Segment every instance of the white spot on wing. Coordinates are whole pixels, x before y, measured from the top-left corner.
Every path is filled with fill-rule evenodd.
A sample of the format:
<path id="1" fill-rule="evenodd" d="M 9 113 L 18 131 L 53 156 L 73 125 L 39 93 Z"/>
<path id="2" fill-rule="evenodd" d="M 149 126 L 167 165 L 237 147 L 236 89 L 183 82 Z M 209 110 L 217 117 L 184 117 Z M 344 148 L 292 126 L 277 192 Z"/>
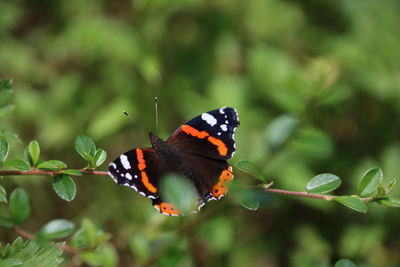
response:
<path id="1" fill-rule="evenodd" d="M 220 128 L 224 131 L 227 131 L 227 125 L 223 124 L 221 126 L 220 124 Z"/>
<path id="2" fill-rule="evenodd" d="M 138 175 L 134 175 L 134 178 L 137 179 L 138 177 Z"/>
<path id="3" fill-rule="evenodd" d="M 128 160 L 128 157 L 125 155 L 121 155 L 120 158 L 121 163 L 126 170 L 131 169 L 131 166 Z"/>
<path id="4" fill-rule="evenodd" d="M 126 173 L 126 175 L 125 175 L 128 180 L 132 180 L 132 177 L 130 173 Z"/>
<path id="5" fill-rule="evenodd" d="M 208 124 L 213 127 L 216 123 L 217 125 L 217 121 L 215 117 L 208 113 L 203 113 L 201 116 L 202 120 L 206 121 L 207 123 Z"/>
<path id="6" fill-rule="evenodd" d="M 220 114 L 225 114 L 225 110 L 224 112 L 225 107 L 223 107 L 219 109 Z"/>
<path id="7" fill-rule="evenodd" d="M 115 162 L 111 163 L 111 166 L 115 169 L 116 168 L 116 164 L 114 163 Z"/>

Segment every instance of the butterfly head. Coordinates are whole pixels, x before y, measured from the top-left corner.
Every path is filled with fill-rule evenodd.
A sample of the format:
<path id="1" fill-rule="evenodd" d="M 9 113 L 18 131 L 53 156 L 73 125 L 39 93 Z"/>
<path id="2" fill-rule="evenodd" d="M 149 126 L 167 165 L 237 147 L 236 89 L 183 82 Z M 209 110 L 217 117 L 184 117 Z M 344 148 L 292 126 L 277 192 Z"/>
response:
<path id="1" fill-rule="evenodd" d="M 163 140 L 154 134 L 155 133 L 150 132 L 149 135 L 153 148 L 156 148 Z"/>

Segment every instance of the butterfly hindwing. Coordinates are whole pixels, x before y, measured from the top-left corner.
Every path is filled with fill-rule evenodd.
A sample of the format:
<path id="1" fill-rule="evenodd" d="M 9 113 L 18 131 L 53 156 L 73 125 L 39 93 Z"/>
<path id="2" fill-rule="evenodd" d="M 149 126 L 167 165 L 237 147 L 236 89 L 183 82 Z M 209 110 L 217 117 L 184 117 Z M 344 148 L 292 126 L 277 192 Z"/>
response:
<path id="1" fill-rule="evenodd" d="M 208 201 L 213 199 L 217 200 L 224 196 L 228 190 L 228 185 L 233 179 L 233 174 L 232 167 L 224 160 L 217 160 L 189 153 L 183 153 L 183 157 L 185 161 L 192 173 L 199 193 L 203 200 Z"/>
<path id="2" fill-rule="evenodd" d="M 140 194 L 149 198 L 155 199 L 159 196 L 158 187 L 158 166 L 159 166 L 157 154 L 155 150 L 151 148 L 136 148 L 123 154 L 112 162 L 109 166 L 109 173 L 113 180 L 120 185 L 128 186 L 132 188 Z"/>
<path id="3" fill-rule="evenodd" d="M 225 107 L 204 113 L 198 116 L 184 124 L 178 129 L 174 133 L 167 141 L 183 152 L 196 154 L 215 159 L 222 159 L 226 160 L 231 158 L 233 154 L 236 150 L 234 137 L 234 133 L 239 124 L 239 118 L 236 109 L 228 107 Z"/>

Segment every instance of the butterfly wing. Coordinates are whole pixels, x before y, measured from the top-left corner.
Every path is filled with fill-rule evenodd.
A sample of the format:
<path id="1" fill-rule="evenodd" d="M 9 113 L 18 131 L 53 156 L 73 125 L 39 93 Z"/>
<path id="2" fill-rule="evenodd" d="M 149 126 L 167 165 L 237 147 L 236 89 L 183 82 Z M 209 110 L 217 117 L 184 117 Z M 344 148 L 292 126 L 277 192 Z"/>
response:
<path id="1" fill-rule="evenodd" d="M 109 174 L 117 184 L 127 186 L 132 188 L 140 194 L 151 199 L 155 199 L 159 197 L 158 187 L 159 167 L 159 162 L 157 154 L 155 150 L 151 148 L 136 148 L 125 153 L 120 156 L 109 164 Z"/>
<path id="2" fill-rule="evenodd" d="M 233 178 L 232 167 L 228 164 L 226 160 L 231 158 L 236 150 L 234 137 L 234 133 L 239 124 L 238 112 L 233 108 L 225 107 L 204 113 L 187 122 L 174 132 L 174 134 L 167 140 L 180 151 L 184 161 L 192 172 L 196 187 L 202 198 L 207 201 L 213 199 L 219 199 L 225 195 L 228 189 L 227 185 Z"/>
<path id="3" fill-rule="evenodd" d="M 189 121 L 176 130 L 167 141 L 175 146 L 182 152 L 196 154 L 204 157 L 216 159 L 226 160 L 231 158 L 236 150 L 234 137 L 234 133 L 239 124 L 238 112 L 234 108 L 226 107 L 207 112 L 200 115 Z"/>

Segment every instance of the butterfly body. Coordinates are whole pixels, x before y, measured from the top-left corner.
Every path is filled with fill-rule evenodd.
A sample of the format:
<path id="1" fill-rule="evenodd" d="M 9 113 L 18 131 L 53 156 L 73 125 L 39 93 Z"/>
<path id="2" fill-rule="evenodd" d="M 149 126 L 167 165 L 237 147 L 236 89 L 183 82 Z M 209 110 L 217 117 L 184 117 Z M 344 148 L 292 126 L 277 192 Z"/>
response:
<path id="1" fill-rule="evenodd" d="M 166 174 L 176 173 L 190 180 L 196 188 L 199 195 L 199 209 L 206 202 L 213 199 L 220 199 L 227 191 L 227 185 L 233 178 L 232 168 L 227 161 L 235 151 L 234 131 L 240 123 L 236 109 L 225 107 L 201 114 L 178 128 L 166 141 L 150 132 L 151 148 L 137 148 L 124 153 L 110 164 L 109 173 L 116 183 L 133 188 L 142 195 L 152 199 L 154 206 L 166 215 L 181 215 L 180 211 L 171 203 L 164 202 L 160 189 L 160 181 Z"/>

